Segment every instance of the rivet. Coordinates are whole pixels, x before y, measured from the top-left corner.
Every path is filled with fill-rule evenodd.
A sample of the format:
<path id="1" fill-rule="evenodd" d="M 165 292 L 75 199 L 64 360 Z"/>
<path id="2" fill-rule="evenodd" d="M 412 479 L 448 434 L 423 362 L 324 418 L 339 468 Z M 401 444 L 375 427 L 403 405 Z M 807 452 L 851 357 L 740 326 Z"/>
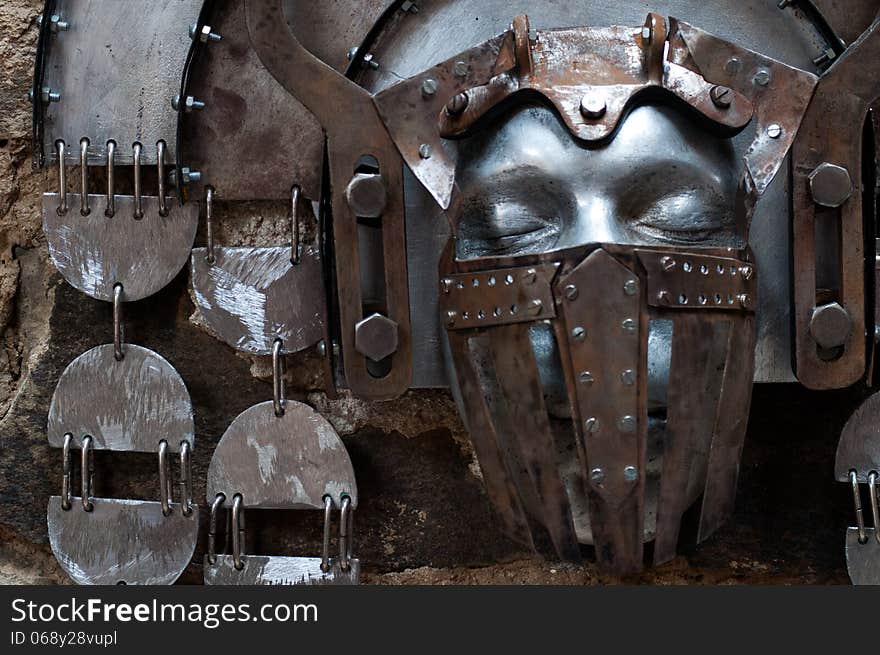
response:
<path id="1" fill-rule="evenodd" d="M 664 256 L 661 260 L 661 265 L 664 271 L 668 272 L 672 270 L 676 267 L 676 262 L 674 258 L 668 256 Z"/>
<path id="2" fill-rule="evenodd" d="M 571 336 L 575 341 L 580 342 L 584 342 L 586 335 L 586 330 L 582 327 L 575 327 L 571 332 Z"/>
<path id="3" fill-rule="evenodd" d="M 636 381 L 636 376 L 635 372 L 631 369 L 627 369 L 622 372 L 621 377 L 622 383 L 626 386 L 633 386 Z"/>
<path id="4" fill-rule="evenodd" d="M 594 383 L 594 378 L 593 374 L 589 371 L 584 371 L 579 374 L 580 384 L 591 385 Z"/>
<path id="5" fill-rule="evenodd" d="M 624 332 L 628 334 L 635 334 L 638 328 L 637 322 L 634 319 L 628 318 L 623 321 L 621 325 Z"/>
<path id="6" fill-rule="evenodd" d="M 591 481 L 595 484 L 601 484 L 605 479 L 605 473 L 603 469 L 599 468 L 594 468 L 591 472 Z"/>
<path id="7" fill-rule="evenodd" d="M 441 283 L 442 289 L 445 294 L 449 294 L 454 286 L 454 280 L 450 278 L 444 278 Z"/>
<path id="8" fill-rule="evenodd" d="M 660 304 L 665 305 L 671 305 L 671 299 L 669 293 L 666 291 L 660 291 L 657 295 L 657 299 Z"/>
<path id="9" fill-rule="evenodd" d="M 469 65 L 463 61 L 459 61 L 454 64 L 453 70 L 454 74 L 458 77 L 467 77 L 469 70 Z"/>
<path id="10" fill-rule="evenodd" d="M 638 480 L 638 471 L 637 467 L 631 465 L 624 468 L 624 477 L 625 481 L 630 483 L 634 482 Z"/>
<path id="11" fill-rule="evenodd" d="M 746 265 L 740 268 L 739 270 L 742 276 L 746 280 L 751 280 L 753 273 L 753 267 Z"/>
<path id="12" fill-rule="evenodd" d="M 625 415 L 618 420 L 618 427 L 621 432 L 626 433 L 632 433 L 636 431 L 637 423 L 636 418 L 630 415 Z"/>
<path id="13" fill-rule="evenodd" d="M 426 99 L 432 98 L 436 93 L 439 86 L 437 81 L 431 78 L 429 78 L 424 80 L 422 84 L 421 89 L 422 96 Z"/>
<path id="14" fill-rule="evenodd" d="M 766 86 L 771 82 L 771 76 L 770 71 L 764 68 L 760 68 L 755 74 L 753 79 L 754 83 L 760 86 Z"/>
<path id="15" fill-rule="evenodd" d="M 584 426 L 587 431 L 591 433 L 597 433 L 601 429 L 601 425 L 599 419 L 595 417 L 591 417 L 585 420 Z"/>
<path id="16" fill-rule="evenodd" d="M 455 325 L 457 318 L 457 312 L 453 311 L 448 311 L 446 314 L 446 322 L 447 326 L 451 327 Z"/>
<path id="17" fill-rule="evenodd" d="M 531 316 L 536 316 L 542 312 L 543 306 L 543 302 L 539 299 L 534 299 L 528 303 L 528 311 Z"/>
<path id="18" fill-rule="evenodd" d="M 738 73 L 741 69 L 741 62 L 738 58 L 734 57 L 734 58 L 729 59 L 725 66 L 725 71 L 729 74 L 733 74 Z"/>
<path id="19" fill-rule="evenodd" d="M 523 275 L 522 280 L 526 285 L 530 285 L 534 284 L 537 280 L 537 273 L 536 269 L 530 268 Z"/>
<path id="20" fill-rule="evenodd" d="M 752 301 L 749 294 L 741 294 L 738 296 L 738 300 L 742 308 L 746 309 L 750 309 L 752 305 Z"/>
<path id="21" fill-rule="evenodd" d="M 565 296 L 568 300 L 572 301 L 576 300 L 579 294 L 578 289 L 576 285 L 571 284 L 566 286 L 564 292 Z"/>
<path id="22" fill-rule="evenodd" d="M 432 155 L 432 148 L 429 144 L 425 143 L 420 145 L 419 150 L 419 154 L 422 159 L 429 159 Z"/>
<path id="23" fill-rule="evenodd" d="M 780 138 L 783 132 L 782 127 L 778 124 L 771 124 L 767 129 L 767 135 L 772 139 L 776 139 Z"/>
<path id="24" fill-rule="evenodd" d="M 580 111 L 583 117 L 589 119 L 594 120 L 602 118 L 607 113 L 607 105 L 604 99 L 596 95 L 585 95 L 582 99 L 580 105 Z"/>
<path id="25" fill-rule="evenodd" d="M 631 279 L 625 282 L 624 287 L 624 293 L 628 296 L 633 296 L 637 294 L 638 290 L 638 285 L 637 280 Z"/>

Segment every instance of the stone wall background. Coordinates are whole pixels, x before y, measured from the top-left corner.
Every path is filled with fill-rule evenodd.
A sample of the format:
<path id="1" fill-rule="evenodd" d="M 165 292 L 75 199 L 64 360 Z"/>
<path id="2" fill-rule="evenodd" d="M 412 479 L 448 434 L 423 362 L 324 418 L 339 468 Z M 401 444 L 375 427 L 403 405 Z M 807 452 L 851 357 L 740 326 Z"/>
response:
<path id="1" fill-rule="evenodd" d="M 40 0 L 1 0 L 0 11 L 0 343 L 0 583 L 67 583 L 48 546 L 45 525 L 46 500 L 60 487 L 60 453 L 48 448 L 45 430 L 49 399 L 63 367 L 88 348 L 112 340 L 111 307 L 83 296 L 64 283 L 50 264 L 41 230 L 40 193 L 54 187 L 53 175 L 33 169 L 30 153 L 31 108 L 25 97 L 31 81 Z M 356 541 L 368 583 L 601 583 L 592 567 L 577 568 L 545 562 L 520 551 L 500 534 L 478 478 L 479 472 L 450 398 L 445 392 L 414 392 L 393 403 L 364 403 L 345 394 L 330 402 L 322 393 L 318 357 L 308 353 L 288 361 L 288 396 L 311 404 L 329 418 L 347 443 L 357 472 L 362 504 L 357 516 Z M 833 454 L 841 426 L 865 392 L 861 389 L 831 394 L 812 394 L 796 387 L 763 387 L 756 390 L 736 517 L 730 525 L 700 548 L 686 547 L 676 562 L 644 573 L 640 581 L 654 583 L 821 583 L 846 581 L 842 542 L 850 508 L 847 492 L 832 481 Z M 127 340 L 155 349 L 178 369 L 190 389 L 196 417 L 195 490 L 203 490 L 206 468 L 214 446 L 231 420 L 248 406 L 271 398 L 270 361 L 242 356 L 205 333 L 191 303 L 186 270 L 156 297 L 126 306 Z M 271 517 L 248 515 L 251 548 L 260 552 L 310 555 L 319 553 L 320 517 L 287 514 Z M 219 207 L 219 242 L 238 245 L 277 243 L 286 240 L 286 208 L 264 203 Z M 97 454 L 98 494 L 150 499 L 159 496 L 154 457 Z M 194 560 L 181 582 L 200 582 L 202 542 Z"/>

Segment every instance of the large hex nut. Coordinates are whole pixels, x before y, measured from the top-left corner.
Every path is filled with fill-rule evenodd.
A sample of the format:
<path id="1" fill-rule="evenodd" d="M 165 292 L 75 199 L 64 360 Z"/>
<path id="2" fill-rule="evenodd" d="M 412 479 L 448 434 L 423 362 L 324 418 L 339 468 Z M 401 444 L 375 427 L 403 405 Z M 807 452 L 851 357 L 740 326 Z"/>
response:
<path id="1" fill-rule="evenodd" d="M 846 344 L 852 332 L 853 322 L 849 312 L 837 302 L 833 302 L 814 308 L 810 323 L 810 333 L 818 345 L 825 349 L 837 348 Z"/>
<path id="2" fill-rule="evenodd" d="M 849 171 L 843 167 L 825 162 L 819 165 L 811 174 L 809 178 L 811 192 L 815 203 L 821 206 L 835 208 L 842 206 L 851 196 L 853 192 L 853 184 Z"/>
<path id="3" fill-rule="evenodd" d="M 355 347 L 358 352 L 373 361 L 378 362 L 395 353 L 398 348 L 398 323 L 380 314 L 376 313 L 355 324 Z"/>
<path id="4" fill-rule="evenodd" d="M 359 173 L 353 176 L 345 191 L 345 198 L 353 213 L 359 218 L 380 218 L 387 206 L 387 191 L 384 180 L 380 174 Z"/>

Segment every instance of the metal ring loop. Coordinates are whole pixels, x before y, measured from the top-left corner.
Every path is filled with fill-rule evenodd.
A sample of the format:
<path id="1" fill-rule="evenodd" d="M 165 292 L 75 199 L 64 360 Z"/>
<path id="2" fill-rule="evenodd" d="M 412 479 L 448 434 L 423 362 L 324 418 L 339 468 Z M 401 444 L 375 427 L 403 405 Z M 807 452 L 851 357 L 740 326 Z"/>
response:
<path id="1" fill-rule="evenodd" d="M 342 504 L 340 514 L 340 528 L 339 551 L 340 569 L 346 573 L 351 570 L 351 565 L 350 561 L 352 548 L 350 531 L 351 527 L 351 498 L 345 495 L 342 500 Z"/>
<path id="2" fill-rule="evenodd" d="M 81 484 L 82 506 L 84 511 L 89 512 L 94 510 L 93 504 L 90 500 L 92 493 L 92 461 L 93 457 L 92 452 L 92 448 L 93 438 L 89 435 L 85 435 L 82 440 L 81 461 Z"/>
<path id="3" fill-rule="evenodd" d="M 58 162 L 59 198 L 59 205 L 57 208 L 57 213 L 64 216 L 68 210 L 67 186 L 66 163 L 66 145 L 64 141 L 60 139 L 56 141 L 56 150 Z"/>
<path id="4" fill-rule="evenodd" d="M 244 567 L 244 563 L 242 558 L 242 554 L 244 547 L 244 515 L 243 500 L 241 494 L 237 494 L 233 497 L 232 512 L 232 551 L 233 563 L 236 570 L 241 571 Z"/>
<path id="5" fill-rule="evenodd" d="M 70 450 L 73 440 L 73 435 L 69 433 L 64 434 L 63 455 L 63 474 L 61 500 L 61 506 L 64 511 L 69 511 L 72 507 L 71 503 L 72 491 L 72 481 L 71 477 L 72 471 L 72 463 Z"/>
<path id="6" fill-rule="evenodd" d="M 211 186 L 205 186 L 206 198 L 206 221 L 207 255 L 206 260 L 209 264 L 213 265 L 215 261 L 214 244 L 213 219 L 213 204 L 215 189 Z"/>
<path id="7" fill-rule="evenodd" d="M 168 444 L 166 440 L 162 440 L 159 444 L 158 451 L 159 480 L 160 492 L 160 500 L 162 508 L 162 512 L 164 516 L 169 516 L 172 512 L 171 504 L 173 503 L 170 462 L 168 459 Z"/>
<path id="8" fill-rule="evenodd" d="M 275 413 L 277 417 L 283 416 L 285 411 L 284 404 L 284 393 L 285 395 L 283 376 L 283 354 L 282 352 L 283 342 L 280 338 L 276 338 L 273 345 L 273 398 Z"/>
<path id="9" fill-rule="evenodd" d="M 854 470 L 850 470 L 850 480 L 852 488 L 854 504 L 856 516 L 859 543 L 863 544 L 867 542 L 867 536 L 865 526 L 861 497 L 859 486 L 857 472 Z"/>
<path id="10" fill-rule="evenodd" d="M 193 503 L 192 482 L 192 468 L 191 447 L 189 441 L 183 441 L 180 445 L 180 476 L 181 498 L 182 512 L 184 516 L 188 516 L 192 515 L 193 511 L 192 507 Z"/>
<path id="11" fill-rule="evenodd" d="M 330 538 L 333 502 L 331 497 L 328 495 L 324 497 L 324 517 L 323 538 L 322 559 L 320 567 L 325 574 L 330 570 Z"/>
<path id="12" fill-rule="evenodd" d="M 871 507 L 874 530 L 874 537 L 880 544 L 880 498 L 878 498 L 878 488 L 877 484 L 878 478 L 878 472 L 872 471 L 868 476 L 868 484 Z"/>
<path id="13" fill-rule="evenodd" d="M 165 166 L 166 144 L 164 140 L 157 141 L 157 164 L 158 186 L 158 198 L 159 216 L 166 217 L 169 213 L 169 209 L 167 205 L 166 191 Z"/>
<path id="14" fill-rule="evenodd" d="M 121 283 L 114 284 L 113 315 L 114 347 L 114 356 L 117 361 L 122 361 L 124 357 L 124 350 L 123 346 L 124 338 L 123 311 L 123 303 L 122 298 L 124 289 Z"/>
<path id="15" fill-rule="evenodd" d="M 142 219 L 144 215 L 142 203 L 141 159 L 142 149 L 142 144 L 136 141 L 133 145 L 133 169 L 134 191 L 134 217 L 136 221 Z"/>
<path id="16" fill-rule="evenodd" d="M 293 185 L 291 192 L 291 204 L 292 242 L 291 263 L 294 265 L 299 265 L 301 261 L 300 226 L 299 221 L 299 209 L 301 193 L 301 187 L 298 185 Z"/>
<path id="17" fill-rule="evenodd" d="M 107 192 L 105 216 L 111 219 L 115 214 L 115 173 L 114 166 L 115 162 L 116 142 L 110 139 L 106 144 L 107 150 Z"/>
<path id="18" fill-rule="evenodd" d="M 85 217 L 91 213 L 88 191 L 88 150 L 90 143 L 88 138 L 83 137 L 80 142 L 80 159 L 81 181 L 81 203 L 80 214 Z"/>
<path id="19" fill-rule="evenodd" d="M 218 493 L 211 505 L 208 533 L 207 557 L 208 563 L 212 565 L 216 564 L 216 545 L 217 523 L 217 514 L 225 502 L 226 498 L 223 493 Z"/>

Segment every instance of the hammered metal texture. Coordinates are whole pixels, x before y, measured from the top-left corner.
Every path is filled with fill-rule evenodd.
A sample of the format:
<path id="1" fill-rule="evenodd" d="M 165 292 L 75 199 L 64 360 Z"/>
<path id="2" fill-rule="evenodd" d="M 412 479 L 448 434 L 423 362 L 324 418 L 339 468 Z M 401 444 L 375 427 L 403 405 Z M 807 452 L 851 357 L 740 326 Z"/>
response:
<path id="1" fill-rule="evenodd" d="M 188 33 L 189 26 L 196 22 L 202 3 L 196 0 L 127 0 L 121 3 L 102 0 L 58 0 L 54 11 L 70 24 L 69 30 L 54 35 L 48 53 L 44 84 L 61 93 L 61 101 L 47 107 L 45 113 L 44 149 L 51 160 L 57 159 L 54 144 L 59 138 L 72 146 L 84 137 L 90 140 L 90 164 L 106 162 L 106 143 L 110 140 L 117 142 L 116 164 L 132 164 L 132 146 L 137 141 L 143 145 L 142 164 L 156 163 L 158 140 L 166 141 L 169 161 L 174 159 L 177 114 L 170 102 L 179 93 L 182 70 L 191 43 Z"/>
<path id="2" fill-rule="evenodd" d="M 137 584 L 144 585 L 164 585 L 173 583 L 190 562 L 198 539 L 199 514 L 197 506 L 193 505 L 191 514 L 184 517 L 179 504 L 171 504 L 172 513 L 165 517 L 160 503 L 146 501 L 92 498 L 93 512 L 84 512 L 75 498 L 72 507 L 69 511 L 62 510 L 60 497 L 52 496 L 48 506 L 48 531 L 51 547 L 59 563 L 76 583 L 91 585 Z"/>
<path id="3" fill-rule="evenodd" d="M 179 374 L 167 361 L 153 351 L 134 345 L 124 344 L 124 358 L 120 361 L 115 360 L 113 343 L 91 349 L 70 363 L 61 376 L 52 398 L 48 419 L 48 435 L 50 446 L 62 448 L 65 434 L 70 432 L 78 445 L 85 434 L 93 437 L 93 449 L 135 452 L 157 452 L 160 441 L 167 440 L 170 452 L 177 452 L 183 440 L 193 445 L 194 437 L 193 413 L 189 394 Z"/>
<path id="4" fill-rule="evenodd" d="M 868 540 L 865 544 L 859 543 L 858 528 L 851 527 L 847 529 L 846 542 L 846 553 L 847 569 L 851 580 L 854 585 L 868 585 L 873 586 L 880 585 L 880 543 L 876 540 L 874 528 L 865 528 Z"/>
<path id="5" fill-rule="evenodd" d="M 325 297 L 321 261 L 316 247 L 310 246 L 303 249 L 300 265 L 291 265 L 291 247 L 239 248 L 214 248 L 214 264 L 207 262 L 207 249 L 193 249 L 191 259 L 192 281 L 196 302 L 209 328 L 226 343 L 240 351 L 261 355 L 271 355 L 275 339 L 281 339 L 284 353 L 298 352 L 313 345 L 323 338 L 323 317 L 325 313 Z"/>
<path id="6" fill-rule="evenodd" d="M 134 198 L 130 196 L 115 196 L 116 210 L 113 218 L 106 218 L 106 195 L 89 195 L 90 214 L 82 217 L 80 194 L 67 194 L 69 209 L 63 216 L 58 213 L 59 199 L 58 194 L 44 194 L 42 204 L 43 226 L 53 264 L 72 286 L 91 297 L 108 302 L 113 300 L 114 285 L 123 284 L 123 301 L 135 301 L 154 295 L 172 281 L 187 262 L 198 226 L 198 204 L 192 203 L 182 206 L 168 198 L 169 215 L 160 217 L 157 197 L 142 196 L 144 216 L 141 220 L 134 219 Z"/>
<path id="7" fill-rule="evenodd" d="M 285 401 L 283 416 L 276 416 L 273 402 L 269 401 L 247 409 L 232 422 L 215 450 L 208 472 L 207 495 L 209 502 L 222 492 L 228 500 L 240 493 L 247 508 L 286 509 L 324 509 L 323 497 L 330 495 L 336 506 L 341 506 L 344 494 L 350 497 L 352 508 L 357 507 L 357 491 L 354 473 L 348 454 L 342 442 L 329 422 L 309 406 L 293 401 Z"/>
<path id="8" fill-rule="evenodd" d="M 350 559 L 351 571 L 345 572 L 341 571 L 337 560 L 331 560 L 331 569 L 325 574 L 321 569 L 321 558 L 243 555 L 244 568 L 240 571 L 236 570 L 232 556 L 228 555 L 217 555 L 215 564 L 211 564 L 206 560 L 204 566 L 204 580 L 206 585 L 348 585 L 359 584 L 360 562 L 355 558 Z"/>
<path id="9" fill-rule="evenodd" d="M 880 472 L 880 435 L 877 428 L 880 417 L 880 392 L 865 400 L 855 411 L 845 425 L 838 444 L 835 463 L 835 477 L 838 482 L 850 482 L 850 471 L 855 469 L 860 483 L 867 483 L 867 475 L 873 471 Z"/>

